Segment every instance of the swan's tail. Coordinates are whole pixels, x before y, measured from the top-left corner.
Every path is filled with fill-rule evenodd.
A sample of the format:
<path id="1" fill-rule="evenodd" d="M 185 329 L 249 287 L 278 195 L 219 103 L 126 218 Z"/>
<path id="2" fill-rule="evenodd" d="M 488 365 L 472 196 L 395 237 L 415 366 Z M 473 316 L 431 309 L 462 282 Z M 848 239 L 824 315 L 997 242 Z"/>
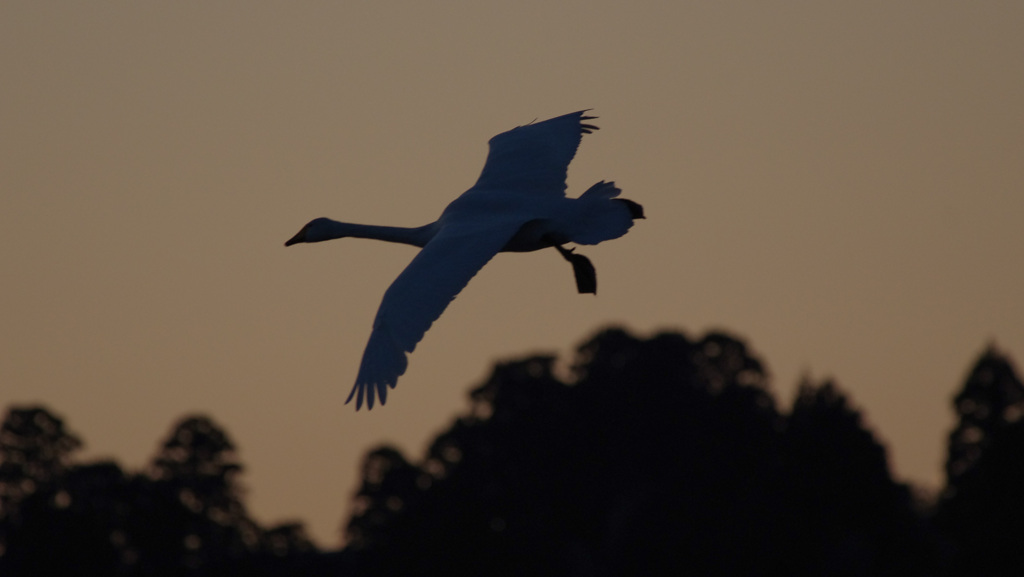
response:
<path id="1" fill-rule="evenodd" d="M 622 191 L 612 182 L 600 181 L 592 186 L 580 196 L 580 200 L 590 200 L 609 199 L 617 197 Z"/>
<path id="2" fill-rule="evenodd" d="M 577 199 L 577 211 L 570 236 L 571 240 L 578 244 L 595 244 L 623 236 L 632 225 L 634 219 L 644 218 L 642 206 L 630 200 L 617 198 L 621 191 L 613 182 L 601 181 L 592 186 Z"/>

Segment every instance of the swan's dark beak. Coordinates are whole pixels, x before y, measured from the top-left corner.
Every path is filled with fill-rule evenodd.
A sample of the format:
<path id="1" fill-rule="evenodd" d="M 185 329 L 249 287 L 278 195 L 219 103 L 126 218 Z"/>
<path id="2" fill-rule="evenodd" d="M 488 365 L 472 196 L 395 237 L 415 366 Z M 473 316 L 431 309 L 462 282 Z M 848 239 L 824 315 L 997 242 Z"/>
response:
<path id="1" fill-rule="evenodd" d="M 307 242 L 306 237 L 307 228 L 303 227 L 297 234 L 285 242 L 285 247 L 290 246 L 294 244 Z"/>

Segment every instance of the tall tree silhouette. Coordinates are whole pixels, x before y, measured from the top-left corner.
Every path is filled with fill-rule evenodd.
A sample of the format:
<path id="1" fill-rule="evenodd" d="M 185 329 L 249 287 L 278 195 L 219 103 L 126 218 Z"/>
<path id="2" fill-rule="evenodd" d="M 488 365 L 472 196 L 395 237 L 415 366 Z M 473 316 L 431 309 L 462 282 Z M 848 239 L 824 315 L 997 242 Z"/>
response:
<path id="1" fill-rule="evenodd" d="M 69 467 L 71 454 L 83 445 L 78 437 L 66 430 L 62 419 L 41 407 L 12 408 L 8 410 L 0 430 L 0 520 L 4 520 L 10 515 L 16 515 L 18 504 L 34 492 L 48 486 Z"/>
<path id="2" fill-rule="evenodd" d="M 947 484 L 939 507 L 939 523 L 956 546 L 957 555 L 952 566 L 951 575 L 1020 575 L 1024 564 L 1024 477 L 1024 386 L 1010 360 L 992 347 L 980 356 L 953 402 L 959 421 L 949 438 L 949 453 L 946 466 Z"/>
<path id="3" fill-rule="evenodd" d="M 817 385 L 805 380 L 800 386 L 785 431 L 788 484 L 793 491 L 790 510 L 801 522 L 794 528 L 801 551 L 800 555 L 812 575 L 937 575 L 942 569 L 939 539 L 919 516 L 920 504 L 915 501 L 908 487 L 892 480 L 884 448 L 863 425 L 861 415 L 831 380 Z"/>
<path id="4" fill-rule="evenodd" d="M 206 416 L 190 416 L 183 419 L 175 426 L 155 457 L 149 471 L 151 482 L 139 512 L 146 525 L 132 528 L 144 553 L 138 562 L 150 567 L 174 567 L 209 572 L 230 566 L 257 550 L 260 542 L 260 529 L 248 516 L 242 501 L 237 475 L 242 469 L 235 456 L 235 448 L 225 432 Z"/>
<path id="5" fill-rule="evenodd" d="M 41 522 L 66 507 L 68 495 L 59 493 L 59 486 L 70 465 L 70 455 L 82 445 L 78 437 L 66 430 L 62 419 L 42 407 L 34 406 L 21 408 L 13 407 L 9 409 L 0 428 L 0 555 L 0 568 L 4 573 L 21 568 L 46 569 L 52 556 L 33 544 L 43 535 L 39 530 Z"/>

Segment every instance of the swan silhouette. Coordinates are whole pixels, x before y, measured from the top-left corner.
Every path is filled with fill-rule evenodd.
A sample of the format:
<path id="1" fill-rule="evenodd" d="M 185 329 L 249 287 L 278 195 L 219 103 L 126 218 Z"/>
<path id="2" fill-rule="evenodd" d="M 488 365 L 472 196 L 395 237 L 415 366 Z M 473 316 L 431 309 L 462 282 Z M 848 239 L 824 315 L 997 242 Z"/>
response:
<path id="1" fill-rule="evenodd" d="M 572 264 L 579 293 L 596 293 L 596 274 L 590 260 L 561 245 L 572 243 L 590 245 L 624 236 L 637 218 L 644 218 L 642 207 L 633 201 L 616 198 L 621 191 L 611 182 L 598 182 L 576 199 L 565 197 L 567 169 L 584 135 L 596 130 L 585 110 L 511 129 L 492 138 L 483 171 L 475 184 L 446 207 L 436 222 L 413 228 L 352 224 L 319 217 L 306 224 L 285 246 L 349 237 L 374 239 L 418 246 L 422 249 L 383 295 L 352 391 L 345 404 L 356 398 L 356 410 L 361 409 L 365 397 L 369 410 L 373 408 L 376 396 L 385 405 L 387 394 L 407 368 L 407 358 L 435 320 L 478 271 L 499 252 L 527 252 L 553 247 Z"/>

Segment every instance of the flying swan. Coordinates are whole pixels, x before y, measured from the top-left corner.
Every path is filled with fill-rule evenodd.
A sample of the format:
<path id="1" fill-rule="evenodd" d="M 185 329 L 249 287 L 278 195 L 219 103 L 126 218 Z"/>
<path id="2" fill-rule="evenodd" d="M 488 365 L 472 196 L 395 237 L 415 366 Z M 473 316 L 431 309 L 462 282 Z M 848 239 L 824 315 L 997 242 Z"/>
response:
<path id="1" fill-rule="evenodd" d="M 585 110 L 511 129 L 492 138 L 483 171 L 475 184 L 446 207 L 436 222 L 413 228 L 352 224 L 319 217 L 306 224 L 285 246 L 349 237 L 374 239 L 418 246 L 422 249 L 383 295 L 352 391 L 345 404 L 355 398 L 358 411 L 365 397 L 369 410 L 373 408 L 376 396 L 385 405 L 388 390 L 407 369 L 407 353 L 412 352 L 427 330 L 475 274 L 498 252 L 527 252 L 553 247 L 572 264 L 579 293 L 596 293 L 596 272 L 588 259 L 561 245 L 568 243 L 591 245 L 624 236 L 637 218 L 644 218 L 642 207 L 633 201 L 617 198 L 621 190 L 611 182 L 598 182 L 574 200 L 565 196 L 567 169 L 584 135 L 596 130 Z"/>

